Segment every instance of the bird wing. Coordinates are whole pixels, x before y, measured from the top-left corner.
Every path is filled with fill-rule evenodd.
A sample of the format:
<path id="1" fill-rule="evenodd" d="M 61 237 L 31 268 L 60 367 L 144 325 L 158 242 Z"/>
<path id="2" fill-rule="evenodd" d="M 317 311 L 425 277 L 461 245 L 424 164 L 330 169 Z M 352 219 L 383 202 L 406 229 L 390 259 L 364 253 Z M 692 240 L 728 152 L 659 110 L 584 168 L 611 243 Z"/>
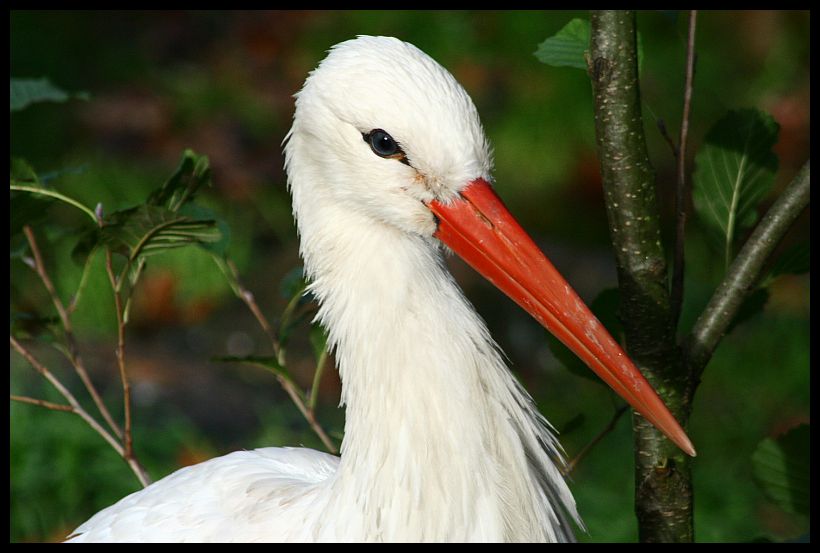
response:
<path id="1" fill-rule="evenodd" d="M 313 519 L 328 495 L 322 493 L 335 474 L 339 457 L 305 448 L 262 448 L 251 451 L 239 451 L 179 470 L 101 511 L 76 529 L 67 541 L 74 542 L 124 542 L 182 542 L 275 541 L 291 539 L 308 539 Z"/>

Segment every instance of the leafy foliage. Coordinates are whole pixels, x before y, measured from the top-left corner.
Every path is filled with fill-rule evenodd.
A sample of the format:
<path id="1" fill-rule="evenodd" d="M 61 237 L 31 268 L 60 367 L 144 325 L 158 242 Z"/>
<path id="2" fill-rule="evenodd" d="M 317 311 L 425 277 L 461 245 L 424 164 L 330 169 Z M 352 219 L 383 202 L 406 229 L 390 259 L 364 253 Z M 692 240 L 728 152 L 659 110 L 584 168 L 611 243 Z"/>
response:
<path id="1" fill-rule="evenodd" d="M 82 210 L 92 221 L 96 220 L 94 213 L 87 207 L 76 200 L 58 192 L 48 185 L 48 179 L 40 177 L 31 165 L 22 158 L 12 157 L 10 167 L 10 180 L 11 198 L 15 203 L 15 208 L 12 212 L 11 223 L 11 229 L 12 237 L 21 230 L 25 224 L 33 224 L 44 219 L 46 215 L 45 208 L 50 205 L 52 199 L 56 199 Z M 34 197 L 30 197 L 33 193 Z"/>
<path id="2" fill-rule="evenodd" d="M 557 67 L 571 67 L 586 70 L 588 66 L 586 58 L 590 42 L 590 22 L 584 19 L 576 18 L 568 23 L 554 35 L 541 42 L 534 54 L 542 63 Z M 643 63 L 643 39 L 639 32 L 637 36 L 638 61 L 639 71 Z"/>
<path id="3" fill-rule="evenodd" d="M 24 159 L 17 157 L 12 157 L 10 165 L 10 178 L 12 181 L 16 181 L 38 185 L 39 181 L 38 175 L 31 165 Z"/>
<path id="4" fill-rule="evenodd" d="M 727 329 L 726 334 L 731 333 L 736 327 L 762 312 L 771 295 L 768 287 L 779 275 L 792 274 L 796 275 L 806 273 L 810 270 L 810 256 L 809 241 L 796 244 L 782 253 L 772 264 L 766 277 L 761 279 L 758 287 L 749 293 L 741 305 L 733 321 Z"/>
<path id="5" fill-rule="evenodd" d="M 163 206 L 173 212 L 177 212 L 184 204 L 193 199 L 195 195 L 202 187 L 211 185 L 211 172 L 208 157 L 203 155 L 199 155 L 187 148 L 183 153 L 179 166 L 172 176 L 159 188 L 151 193 L 147 201 L 148 205 Z"/>
<path id="6" fill-rule="evenodd" d="M 768 438 L 760 442 L 752 457 L 755 480 L 768 498 L 787 511 L 808 516 L 810 503 L 809 494 L 810 468 L 809 459 L 810 438 L 809 425 L 802 424 L 775 439 Z"/>
<path id="7" fill-rule="evenodd" d="M 733 320 L 727 329 L 726 333 L 729 334 L 739 325 L 749 320 L 756 315 L 762 312 L 770 296 L 770 294 L 767 288 L 758 288 L 752 292 L 745 298 Z"/>
<path id="8" fill-rule="evenodd" d="M 109 217 L 98 235 L 98 244 L 104 244 L 132 261 L 139 257 L 145 257 L 163 252 L 169 249 L 183 246 L 193 243 L 218 241 L 220 236 L 213 220 L 193 220 L 162 207 L 147 205 L 143 205 L 131 209 L 119 211 Z"/>
<path id="9" fill-rule="evenodd" d="M 318 363 L 322 356 L 326 354 L 327 342 L 327 336 L 322 326 L 317 323 L 312 323 L 310 329 L 309 334 L 309 338 L 313 352 L 317 362 Z"/>
<path id="10" fill-rule="evenodd" d="M 275 356 L 257 356 L 250 355 L 246 356 L 219 356 L 214 358 L 213 361 L 236 363 L 260 367 L 271 372 L 288 381 L 292 381 L 293 379 L 286 367 L 279 362 Z"/>
<path id="11" fill-rule="evenodd" d="M 88 94 L 83 92 L 70 94 L 52 84 L 47 78 L 35 79 L 24 79 L 10 78 L 10 111 L 20 111 L 32 104 L 46 101 L 62 103 L 67 101 L 72 98 L 88 99 Z"/>
<path id="12" fill-rule="evenodd" d="M 288 301 L 279 321 L 278 339 L 281 347 L 286 348 L 293 330 L 310 315 L 310 311 L 300 309 L 311 301 L 311 296 L 306 293 L 308 285 L 303 272 L 301 265 L 291 270 L 285 275 L 280 283 L 280 295 Z M 315 343 L 315 338 L 311 335 L 311 342 Z"/>
<path id="13" fill-rule="evenodd" d="M 757 110 L 747 109 L 730 112 L 713 125 L 705 137 L 705 142 L 695 159 L 696 169 L 693 175 L 693 201 L 698 215 L 719 237 L 724 254 L 725 267 L 729 266 L 738 231 L 748 228 L 757 221 L 757 203 L 771 190 L 778 166 L 777 156 L 771 150 L 777 141 L 779 126 L 772 117 Z"/>
<path id="14" fill-rule="evenodd" d="M 562 66 L 586 69 L 585 52 L 589 48 L 590 34 L 590 24 L 588 20 L 577 19 L 572 20 L 555 34 L 542 42 L 534 54 L 542 63 L 558 67 Z"/>
<path id="15" fill-rule="evenodd" d="M 784 274 L 802 274 L 810 271 L 810 246 L 808 241 L 797 244 L 786 250 L 776 259 L 771 268 L 770 277 L 775 277 Z"/>
<path id="16" fill-rule="evenodd" d="M 144 204 L 118 211 L 103 217 L 101 226 L 90 230 L 83 238 L 73 252 L 76 261 L 80 262 L 89 256 L 92 251 L 100 246 L 105 246 L 127 258 L 129 265 L 141 263 L 146 257 L 191 244 L 207 245 L 222 242 L 224 247 L 225 237 L 209 212 L 201 208 L 186 211 L 198 190 L 203 186 L 210 184 L 210 173 L 207 156 L 197 156 L 192 150 L 185 150 L 177 170 L 162 186 L 151 193 Z"/>

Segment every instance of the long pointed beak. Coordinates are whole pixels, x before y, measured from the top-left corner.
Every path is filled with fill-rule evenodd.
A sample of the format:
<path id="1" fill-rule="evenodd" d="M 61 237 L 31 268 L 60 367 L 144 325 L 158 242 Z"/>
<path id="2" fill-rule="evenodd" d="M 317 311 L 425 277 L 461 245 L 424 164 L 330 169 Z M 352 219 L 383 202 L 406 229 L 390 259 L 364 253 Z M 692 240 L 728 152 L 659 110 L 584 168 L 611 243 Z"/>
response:
<path id="1" fill-rule="evenodd" d="M 650 385 L 617 343 L 508 211 L 486 180 L 479 178 L 469 183 L 458 199 L 446 204 L 434 200 L 427 205 L 440 221 L 436 236 L 475 269 L 529 313 L 560 340 L 633 407 L 687 454 L 695 456 L 696 452 L 685 432 Z"/>

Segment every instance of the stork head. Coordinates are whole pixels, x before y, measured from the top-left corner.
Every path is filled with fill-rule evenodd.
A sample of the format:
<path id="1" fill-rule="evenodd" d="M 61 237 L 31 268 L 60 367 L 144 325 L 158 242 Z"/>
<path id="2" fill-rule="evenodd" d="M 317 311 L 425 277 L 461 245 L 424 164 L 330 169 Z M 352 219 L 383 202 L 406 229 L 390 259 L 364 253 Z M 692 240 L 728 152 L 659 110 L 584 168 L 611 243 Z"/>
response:
<path id="1" fill-rule="evenodd" d="M 298 146 L 300 156 L 309 157 L 297 167 L 288 162 L 289 175 L 309 165 L 315 173 L 310 182 L 322 183 L 323 191 L 351 209 L 361 211 L 382 222 L 397 226 L 405 231 L 430 236 L 436 231 L 435 216 L 425 205 L 434 200 L 449 201 L 469 182 L 479 177 L 489 180 L 491 167 L 490 150 L 472 99 L 448 71 L 415 46 L 391 37 L 361 36 L 334 46 L 323 62 L 310 74 L 297 98 L 293 125 L 286 151 Z"/>
<path id="2" fill-rule="evenodd" d="M 682 428 L 625 353 L 507 210 L 490 185 L 491 154 L 476 109 L 467 93 L 444 68 L 416 47 L 394 38 L 362 36 L 335 46 L 298 92 L 294 120 L 285 150 L 287 169 L 296 212 L 309 201 L 329 202 L 364 215 L 377 226 L 389 225 L 405 232 L 440 240 L 521 306 L 564 343 L 619 394 L 688 454 L 694 455 L 694 448 Z"/>

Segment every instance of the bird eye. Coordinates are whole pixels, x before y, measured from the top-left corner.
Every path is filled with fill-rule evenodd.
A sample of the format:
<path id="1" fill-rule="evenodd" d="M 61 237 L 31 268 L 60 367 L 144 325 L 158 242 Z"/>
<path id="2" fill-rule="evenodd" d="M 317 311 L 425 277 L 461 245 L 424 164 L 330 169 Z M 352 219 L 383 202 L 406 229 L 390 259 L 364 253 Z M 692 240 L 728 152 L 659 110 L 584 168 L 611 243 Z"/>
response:
<path id="1" fill-rule="evenodd" d="M 405 163 L 407 163 L 405 154 L 397 142 L 385 131 L 381 129 L 375 129 L 367 133 L 362 134 L 364 141 L 368 143 L 374 153 L 384 158 L 390 158 L 397 159 Z"/>

